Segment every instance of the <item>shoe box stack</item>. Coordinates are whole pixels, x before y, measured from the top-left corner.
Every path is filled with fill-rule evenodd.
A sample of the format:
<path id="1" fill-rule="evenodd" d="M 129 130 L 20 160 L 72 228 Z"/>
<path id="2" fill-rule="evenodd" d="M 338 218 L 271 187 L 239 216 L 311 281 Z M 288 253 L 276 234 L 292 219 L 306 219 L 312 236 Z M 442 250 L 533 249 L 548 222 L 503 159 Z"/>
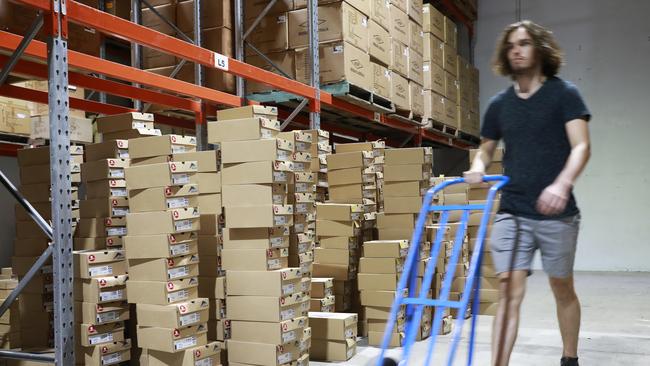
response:
<path id="1" fill-rule="evenodd" d="M 315 250 L 314 277 L 322 278 L 330 277 L 334 279 L 335 312 L 347 311 L 352 311 L 356 296 L 356 277 L 358 269 L 359 245 L 362 233 L 362 219 L 364 215 L 363 204 L 318 203 L 317 208 L 317 215 L 316 234 L 320 245 Z"/>
<path id="2" fill-rule="evenodd" d="M 143 349 L 139 359 L 150 364 L 180 364 L 186 360 L 194 360 L 198 351 L 219 348 L 216 343 L 207 344 L 207 323 L 209 315 L 209 299 L 198 297 L 199 256 L 198 251 L 198 237 L 200 226 L 200 212 L 198 206 L 198 160 L 183 160 L 177 155 L 196 151 L 196 141 L 194 137 L 175 135 L 154 136 L 129 140 L 130 167 L 124 170 L 130 207 L 130 211 L 126 219 L 128 235 L 123 238 L 129 269 L 129 279 L 127 283 L 128 301 L 136 306 L 135 318 L 138 348 Z M 220 359 L 218 352 L 213 353 L 206 357 L 215 363 Z"/>
<path id="3" fill-rule="evenodd" d="M 481 272 L 481 278 L 479 315 L 496 315 L 498 300 L 498 279 L 495 272 L 491 253 L 489 247 L 489 235 L 494 214 L 498 211 L 500 200 L 500 193 L 498 192 L 494 200 L 490 219 L 483 247 L 483 254 Z M 483 183 L 483 184 L 470 185 L 467 192 L 468 196 L 468 202 L 471 204 L 482 204 L 486 203 L 489 189 L 492 185 Z M 470 217 L 468 230 L 470 257 L 473 254 L 480 224 L 483 217 L 483 213 L 474 211 Z M 503 174 L 503 170 L 502 161 L 504 152 L 502 148 L 498 148 L 495 152 L 492 163 L 488 169 L 487 174 Z M 470 165 L 474 157 L 478 150 L 470 150 Z"/>
<path id="4" fill-rule="evenodd" d="M 312 156 L 311 171 L 317 174 L 316 182 L 316 202 L 326 202 L 328 198 L 328 191 L 327 168 L 326 156 L 332 153 L 332 147 L 330 143 L 330 135 L 328 131 L 320 130 L 306 130 L 312 137 L 311 154 Z"/>
<path id="5" fill-rule="evenodd" d="M 362 151 L 372 151 L 373 158 L 372 169 L 368 170 L 375 170 L 375 180 L 376 192 L 377 192 L 375 200 L 377 205 L 377 212 L 383 212 L 383 185 L 384 181 L 383 174 L 384 158 L 386 146 L 384 141 L 377 140 L 379 141 L 355 143 L 336 144 L 336 153 L 344 153 Z M 370 177 L 365 179 L 367 179 L 370 186 Z"/>
<path id="6" fill-rule="evenodd" d="M 309 312 L 309 320 L 313 329 L 312 336 L 312 359 L 320 361 L 336 362 L 340 361 L 343 362 L 352 358 L 356 353 L 356 341 L 358 325 L 358 315 L 353 313 Z"/>
<path id="7" fill-rule="evenodd" d="M 310 311 L 319 312 L 335 312 L 334 278 L 312 278 L 310 292 Z"/>
<path id="8" fill-rule="evenodd" d="M 289 186 L 294 184 L 293 171 L 306 169 L 312 160 L 295 151 L 294 141 L 278 138 L 280 123 L 277 120 L 277 109 L 273 107 L 249 106 L 227 110 L 217 116 L 218 121 L 209 123 L 208 138 L 210 143 L 219 143 L 222 151 L 222 192 L 225 220 L 222 265 L 226 273 L 226 305 L 231 334 L 226 343 L 229 365 L 278 365 L 295 362 L 305 363 L 309 360 L 308 336 L 311 332 L 306 315 L 309 308 L 309 298 L 303 291 L 303 275 L 299 267 L 289 267 L 289 256 L 291 230 L 294 225 L 294 205 L 289 203 Z"/>
<path id="9" fill-rule="evenodd" d="M 129 112 L 125 113 L 112 115 L 96 118 L 96 124 L 97 132 L 101 133 L 102 137 L 102 141 L 119 140 L 125 140 L 143 137 L 158 136 L 163 135 L 159 129 L 154 128 L 154 115 L 150 113 Z"/>
<path id="10" fill-rule="evenodd" d="M 50 259 L 26 287 L 22 292 L 19 299 L 20 319 L 20 341 L 23 347 L 53 347 L 53 292 L 52 263 Z M 50 177 L 50 146 L 17 150 L 17 156 L 21 183 L 20 190 L 23 195 L 46 221 L 51 220 Z M 21 206 L 16 203 L 16 237 L 12 260 L 13 273 L 20 279 L 24 276 L 42 253 L 48 248 L 49 238 Z M 79 219 L 79 194 L 78 187 L 81 181 L 81 164 L 83 160 L 83 146 L 70 146 L 71 159 L 70 167 L 72 222 L 72 232 L 76 226 Z M 12 332 L 12 342 L 17 343 L 16 332 Z"/>
<path id="11" fill-rule="evenodd" d="M 0 318 L 0 349 L 13 349 L 21 347 L 20 330 L 20 310 L 19 299 L 16 299 L 9 309 Z M 0 275 L 0 303 L 3 303 L 5 300 L 18 285 L 18 280 L 13 275 L 12 268 L 2 268 Z"/>

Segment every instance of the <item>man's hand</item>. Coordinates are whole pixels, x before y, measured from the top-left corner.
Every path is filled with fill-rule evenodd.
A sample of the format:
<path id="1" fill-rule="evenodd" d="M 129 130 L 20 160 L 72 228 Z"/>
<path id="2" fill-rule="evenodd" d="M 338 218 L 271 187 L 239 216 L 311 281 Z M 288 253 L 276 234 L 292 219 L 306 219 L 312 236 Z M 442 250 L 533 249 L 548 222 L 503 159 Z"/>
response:
<path id="1" fill-rule="evenodd" d="M 537 201 L 537 211 L 546 216 L 551 216 L 559 214 L 563 212 L 569 199 L 572 186 L 570 184 L 562 182 L 555 182 L 544 189 Z"/>
<path id="2" fill-rule="evenodd" d="M 465 179 L 466 183 L 471 184 L 475 184 L 483 182 L 484 172 L 479 171 L 475 171 L 469 170 L 471 171 L 466 171 L 462 174 Z"/>

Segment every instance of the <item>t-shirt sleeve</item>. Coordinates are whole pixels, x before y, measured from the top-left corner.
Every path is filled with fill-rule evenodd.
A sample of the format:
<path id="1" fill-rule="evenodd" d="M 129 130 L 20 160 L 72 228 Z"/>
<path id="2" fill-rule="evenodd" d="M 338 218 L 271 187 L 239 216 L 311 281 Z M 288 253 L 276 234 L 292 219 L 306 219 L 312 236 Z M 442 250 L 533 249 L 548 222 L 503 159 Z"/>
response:
<path id="1" fill-rule="evenodd" d="M 566 123 L 573 120 L 581 118 L 587 121 L 591 120 L 591 115 L 579 91 L 575 85 L 568 83 L 566 89 L 564 97 L 562 101 L 562 112 L 563 122 Z"/>
<path id="2" fill-rule="evenodd" d="M 501 139 L 501 130 L 499 125 L 498 116 L 498 102 L 493 99 L 490 103 L 487 109 L 483 119 L 483 123 L 481 127 L 481 135 L 482 137 L 497 141 Z"/>

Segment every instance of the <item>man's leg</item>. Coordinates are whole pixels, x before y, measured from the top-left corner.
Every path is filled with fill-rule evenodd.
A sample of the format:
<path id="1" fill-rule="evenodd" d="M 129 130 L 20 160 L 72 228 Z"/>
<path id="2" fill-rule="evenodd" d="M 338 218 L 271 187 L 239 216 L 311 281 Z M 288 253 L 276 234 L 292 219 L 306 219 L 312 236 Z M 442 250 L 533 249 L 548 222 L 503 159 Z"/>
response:
<path id="1" fill-rule="evenodd" d="M 574 285 L 573 276 L 565 278 L 549 278 L 550 285 L 556 300 L 557 315 L 563 343 L 563 357 L 577 358 L 577 351 L 581 318 L 581 309 L 579 300 L 575 292 Z"/>
<path id="2" fill-rule="evenodd" d="M 522 271 L 518 270 L 516 271 L 503 273 L 499 275 L 499 303 L 497 313 L 493 323 L 492 340 L 492 366 L 507 366 L 517 337 L 519 321 L 520 308 L 525 294 L 528 271 Z"/>

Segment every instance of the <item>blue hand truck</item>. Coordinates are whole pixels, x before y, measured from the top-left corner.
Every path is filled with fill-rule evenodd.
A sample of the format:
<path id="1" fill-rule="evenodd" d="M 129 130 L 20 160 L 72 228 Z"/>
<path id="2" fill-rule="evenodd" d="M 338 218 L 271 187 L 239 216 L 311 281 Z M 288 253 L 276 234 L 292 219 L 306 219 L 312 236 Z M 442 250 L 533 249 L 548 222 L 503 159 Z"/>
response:
<path id="1" fill-rule="evenodd" d="M 449 179 L 427 191 L 418 218 L 403 271 L 399 281 L 396 294 L 402 294 L 408 287 L 408 297 L 396 296 L 391 308 L 391 313 L 385 331 L 381 348 L 381 352 L 376 365 L 381 366 L 396 362 L 384 357 L 389 344 L 398 313 L 402 306 L 406 305 L 405 336 L 403 347 L 402 360 L 398 362 L 399 366 L 422 364 L 418 362 L 410 363 L 410 353 L 420 327 L 420 322 L 425 307 L 435 307 L 434 318 L 426 359 L 423 365 L 430 366 L 438 334 L 442 325 L 444 308 L 454 308 L 458 310 L 446 364 L 452 366 L 461 335 L 467 309 L 470 299 L 473 294 L 471 328 L 468 349 L 468 365 L 472 366 L 476 323 L 479 306 L 479 295 L 483 247 L 494 199 L 498 190 L 508 183 L 509 178 L 505 176 L 484 176 L 483 182 L 498 182 L 491 187 L 485 204 L 436 206 L 431 203 L 438 192 L 451 185 L 466 183 L 464 178 Z M 460 225 L 456 233 L 451 256 L 438 299 L 427 299 L 435 273 L 436 257 L 429 260 L 426 267 L 420 293 L 416 295 L 420 246 L 427 218 L 434 211 L 441 211 L 436 238 L 431 252 L 435 257 L 440 252 L 444 231 L 448 221 L 450 211 L 462 211 Z M 460 301 L 449 301 L 452 282 L 461 250 L 470 212 L 482 210 L 484 214 L 481 221 L 470 265 L 468 277 Z"/>

